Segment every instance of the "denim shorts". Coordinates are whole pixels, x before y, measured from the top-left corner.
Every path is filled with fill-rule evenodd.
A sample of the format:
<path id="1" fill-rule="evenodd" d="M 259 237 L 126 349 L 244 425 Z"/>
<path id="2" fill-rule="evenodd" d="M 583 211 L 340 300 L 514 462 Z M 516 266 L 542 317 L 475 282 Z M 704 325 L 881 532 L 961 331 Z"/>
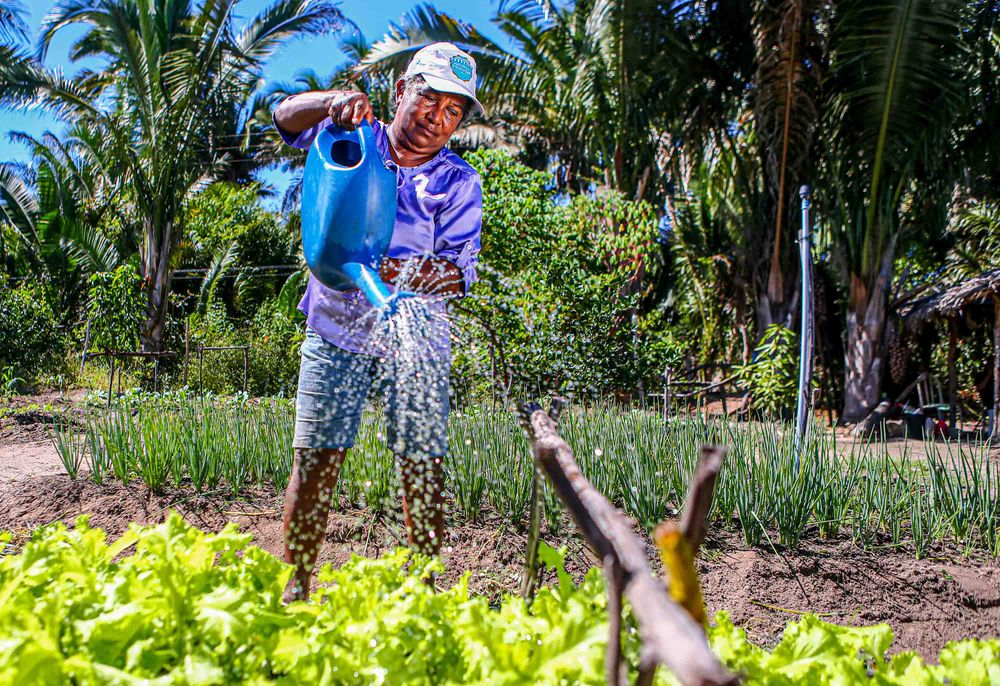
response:
<path id="1" fill-rule="evenodd" d="M 296 403 L 296 417 L 293 447 L 317 449 L 351 448 L 354 444 L 367 399 L 373 389 L 377 391 L 385 412 L 388 447 L 396 454 L 412 457 L 442 457 L 446 454 L 450 361 L 447 355 L 431 354 L 420 357 L 416 364 L 405 365 L 373 355 L 346 351 L 326 341 L 311 328 L 307 328 L 306 337 L 300 352 L 300 370 Z"/>

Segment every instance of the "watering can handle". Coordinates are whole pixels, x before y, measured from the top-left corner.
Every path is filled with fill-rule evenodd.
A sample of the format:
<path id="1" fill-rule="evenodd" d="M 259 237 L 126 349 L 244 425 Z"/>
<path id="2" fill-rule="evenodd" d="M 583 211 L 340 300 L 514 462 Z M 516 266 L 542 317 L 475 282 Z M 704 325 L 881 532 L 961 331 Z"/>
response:
<path id="1" fill-rule="evenodd" d="M 358 128 L 362 158 L 366 158 L 370 151 L 374 152 L 381 161 L 381 156 L 379 155 L 373 128 L 367 119 L 363 119 Z"/>

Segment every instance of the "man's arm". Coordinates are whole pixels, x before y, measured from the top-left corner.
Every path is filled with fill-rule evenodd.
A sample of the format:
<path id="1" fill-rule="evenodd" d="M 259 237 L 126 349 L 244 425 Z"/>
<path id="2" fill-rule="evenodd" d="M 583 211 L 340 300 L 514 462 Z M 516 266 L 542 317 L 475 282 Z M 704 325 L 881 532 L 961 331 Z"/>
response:
<path id="1" fill-rule="evenodd" d="M 275 124 L 282 130 L 290 134 L 299 134 L 329 117 L 335 125 L 351 131 L 364 119 L 371 123 L 375 120 L 367 94 L 356 91 L 334 91 L 310 91 L 285 98 L 274 111 L 273 116 Z"/>
<path id="2" fill-rule="evenodd" d="M 455 297 L 464 295 L 466 290 L 462 271 L 450 260 L 438 257 L 404 259 L 394 258 L 384 258 L 380 267 L 380 274 L 384 281 L 391 283 L 402 290 L 440 297 Z"/>

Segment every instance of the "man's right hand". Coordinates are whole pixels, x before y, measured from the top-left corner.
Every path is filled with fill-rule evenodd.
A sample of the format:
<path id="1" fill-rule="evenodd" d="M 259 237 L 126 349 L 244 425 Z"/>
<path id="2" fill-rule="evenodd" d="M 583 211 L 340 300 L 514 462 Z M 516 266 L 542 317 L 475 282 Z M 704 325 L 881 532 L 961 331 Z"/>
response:
<path id="1" fill-rule="evenodd" d="M 332 91 L 328 100 L 327 112 L 333 124 L 346 130 L 354 130 L 363 120 L 367 120 L 372 125 L 374 121 L 374 114 L 368 97 L 365 93 L 354 91 Z"/>
<path id="2" fill-rule="evenodd" d="M 335 125 L 351 131 L 365 119 L 374 124 L 374 115 L 367 95 L 357 91 L 311 91 L 288 97 L 278 105 L 274 113 L 274 121 L 283 130 L 292 134 L 297 134 L 319 123 L 329 116 Z"/>

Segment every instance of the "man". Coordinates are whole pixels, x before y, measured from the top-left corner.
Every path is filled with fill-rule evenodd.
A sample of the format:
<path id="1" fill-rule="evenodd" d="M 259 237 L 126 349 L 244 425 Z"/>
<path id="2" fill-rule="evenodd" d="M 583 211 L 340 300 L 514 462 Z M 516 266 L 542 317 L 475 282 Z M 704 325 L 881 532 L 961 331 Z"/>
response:
<path id="1" fill-rule="evenodd" d="M 437 43 L 418 50 L 395 87 L 395 116 L 387 126 L 376 119 L 366 94 L 352 91 L 309 92 L 286 98 L 274 112 L 274 124 L 287 144 L 307 150 L 320 130 L 331 124 L 351 130 L 366 120 L 372 125 L 381 159 L 397 172 L 398 194 L 394 233 L 380 272 L 387 283 L 425 296 L 433 316 L 425 334 L 430 340 L 420 359 L 419 389 L 411 389 L 414 380 L 387 379 L 390 388 L 411 390 L 394 394 L 387 403 L 389 447 L 394 451 L 402 488 L 404 515 L 411 546 L 430 555 L 439 552 L 444 531 L 444 514 L 442 506 L 443 458 L 447 445 L 448 381 L 450 355 L 444 298 L 464 295 L 476 277 L 482 210 L 481 185 L 477 172 L 444 146 L 463 121 L 484 111 L 476 96 L 476 64 L 471 56 L 449 43 Z M 354 443 L 367 393 L 385 361 L 373 354 L 372 326 L 378 319 L 359 291 L 335 292 L 311 278 L 299 308 L 307 315 L 307 336 L 302 348 L 296 411 L 293 469 L 285 500 L 285 559 L 297 567 L 285 592 L 285 602 L 308 597 L 311 575 L 325 531 L 330 504 L 347 449 Z M 395 351 L 379 350 L 392 360 Z M 311 211 L 305 197 L 302 212 Z"/>

